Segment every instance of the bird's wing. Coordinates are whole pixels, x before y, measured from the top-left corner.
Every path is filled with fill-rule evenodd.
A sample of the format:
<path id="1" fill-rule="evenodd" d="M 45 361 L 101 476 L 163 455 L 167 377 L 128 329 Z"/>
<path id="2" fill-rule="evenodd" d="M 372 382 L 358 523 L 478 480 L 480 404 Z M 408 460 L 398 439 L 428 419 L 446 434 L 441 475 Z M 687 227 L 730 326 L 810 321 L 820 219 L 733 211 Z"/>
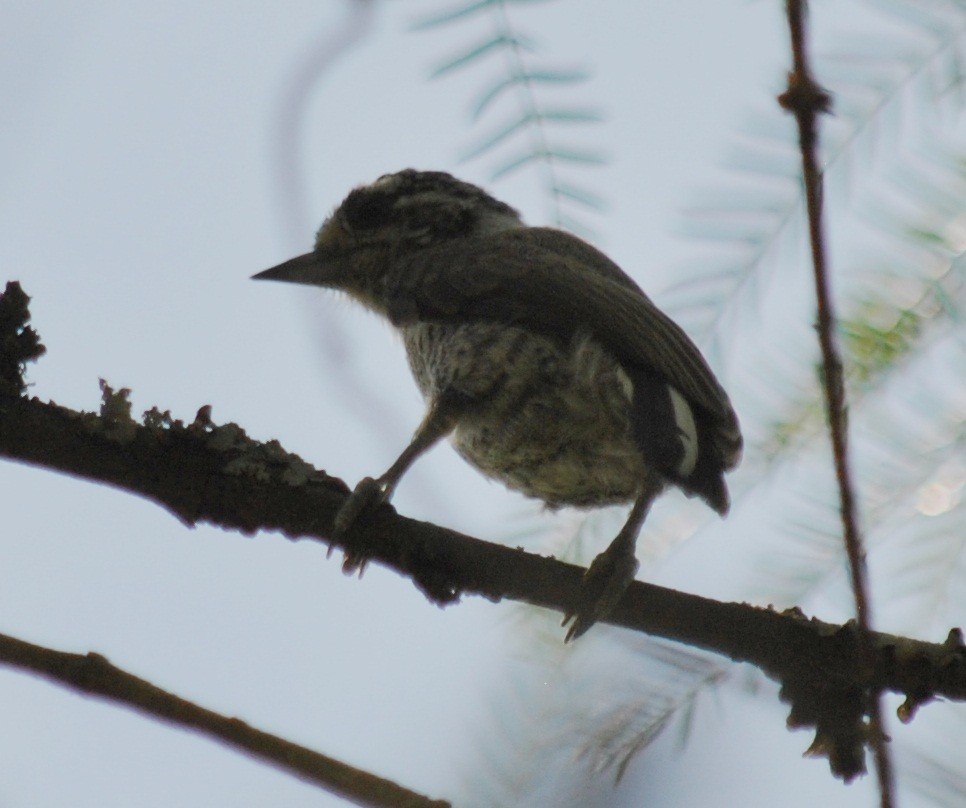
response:
<path id="1" fill-rule="evenodd" d="M 627 367 L 652 369 L 695 405 L 703 409 L 714 425 L 715 440 L 724 468 L 733 466 L 740 454 L 741 440 L 737 419 L 726 394 L 696 346 L 679 326 L 663 313 L 617 265 L 592 246 L 567 233 L 546 228 L 524 228 L 442 244 L 417 252 L 405 260 L 387 281 L 390 315 L 397 324 L 414 321 L 464 322 L 474 318 L 524 327 L 567 342 L 577 333 L 589 333 L 607 347 Z"/>

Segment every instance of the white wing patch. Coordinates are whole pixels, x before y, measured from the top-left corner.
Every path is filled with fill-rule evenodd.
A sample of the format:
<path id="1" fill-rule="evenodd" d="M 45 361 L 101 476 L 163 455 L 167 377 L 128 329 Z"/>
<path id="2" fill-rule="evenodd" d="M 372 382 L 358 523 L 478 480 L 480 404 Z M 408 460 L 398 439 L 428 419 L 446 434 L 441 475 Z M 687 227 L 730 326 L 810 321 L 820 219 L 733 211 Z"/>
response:
<path id="1" fill-rule="evenodd" d="M 683 396 L 673 386 L 668 386 L 673 409 L 674 417 L 678 430 L 679 438 L 684 450 L 682 459 L 678 466 L 677 471 L 681 477 L 688 477 L 694 470 L 698 457 L 698 439 L 697 430 L 692 410 Z"/>
<path id="2" fill-rule="evenodd" d="M 634 390 L 634 385 L 627 373 L 618 365 L 616 373 L 617 379 L 625 396 L 629 401 L 633 400 Z"/>

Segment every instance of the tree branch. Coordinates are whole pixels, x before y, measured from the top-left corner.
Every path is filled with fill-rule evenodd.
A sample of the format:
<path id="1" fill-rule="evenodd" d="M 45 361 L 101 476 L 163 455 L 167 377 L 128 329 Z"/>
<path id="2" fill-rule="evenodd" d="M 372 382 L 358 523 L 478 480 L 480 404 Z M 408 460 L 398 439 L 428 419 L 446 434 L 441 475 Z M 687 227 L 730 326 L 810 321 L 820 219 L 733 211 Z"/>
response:
<path id="1" fill-rule="evenodd" d="M 823 362 L 823 383 L 830 438 L 839 493 L 842 527 L 856 607 L 859 647 L 864 664 L 875 665 L 865 555 L 858 523 L 856 501 L 849 463 L 845 390 L 842 364 L 836 340 L 835 320 L 826 255 L 822 210 L 822 174 L 817 160 L 818 115 L 830 111 L 831 97 L 812 77 L 807 48 L 806 0 L 785 0 L 792 48 L 793 69 L 788 76 L 788 89 L 779 99 L 780 104 L 795 115 L 798 128 L 817 304 L 817 330 Z M 881 808 L 890 808 L 893 804 L 893 775 L 878 693 L 872 693 L 869 705 L 869 731 L 879 785 Z"/>
<path id="2" fill-rule="evenodd" d="M 258 529 L 278 531 L 290 538 L 316 540 L 387 567 L 413 580 L 432 602 L 445 606 L 470 593 L 495 601 L 507 598 L 566 613 L 578 597 L 584 569 L 400 516 L 386 505 L 336 543 L 332 538 L 332 522 L 350 488 L 285 451 L 277 442 L 253 442 L 237 424 L 214 425 L 207 406 L 187 425 L 155 409 L 146 413 L 142 424 L 131 419 L 126 390 L 115 392 L 103 381 L 101 413 L 78 412 L 21 395 L 22 378 L 7 376 L 37 354 L 38 341 L 22 338 L 28 332 L 26 298 L 14 283 L 0 299 L 0 456 L 115 486 L 158 503 L 189 526 L 203 522 L 249 534 Z M 782 685 L 782 698 L 791 704 L 790 726 L 817 728 L 811 752 L 828 756 L 834 773 L 848 780 L 862 772 L 869 733 L 865 720 L 878 693 L 887 689 L 907 696 L 899 717 L 910 721 L 917 707 L 936 697 L 966 701 L 966 647 L 957 628 L 939 645 L 876 632 L 869 635 L 873 649 L 871 664 L 861 653 L 860 634 L 853 623 L 838 626 L 807 618 L 797 610 L 782 612 L 734 603 L 724 603 L 635 581 L 605 622 L 678 641 L 756 665 Z"/>
<path id="3" fill-rule="evenodd" d="M 379 808 L 449 808 L 449 802 L 430 799 L 377 776 L 255 728 L 236 718 L 227 717 L 196 705 L 116 667 L 98 653 L 70 654 L 34 645 L 0 633 L 0 663 L 31 672 L 83 693 L 99 696 L 180 727 L 195 730 L 325 788 L 357 805 Z"/>

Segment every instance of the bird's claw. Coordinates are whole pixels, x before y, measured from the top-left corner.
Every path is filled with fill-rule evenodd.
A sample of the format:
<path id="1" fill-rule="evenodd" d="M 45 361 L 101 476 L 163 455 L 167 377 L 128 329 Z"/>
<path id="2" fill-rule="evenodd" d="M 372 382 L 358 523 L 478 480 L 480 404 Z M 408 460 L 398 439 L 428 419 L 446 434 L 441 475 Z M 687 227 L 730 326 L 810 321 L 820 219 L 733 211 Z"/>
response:
<path id="1" fill-rule="evenodd" d="M 343 539 L 355 523 L 365 516 L 371 513 L 387 500 L 387 491 L 380 481 L 367 476 L 359 482 L 352 493 L 336 514 L 333 525 L 334 538 Z M 346 547 L 342 570 L 347 574 L 364 571 L 367 560 L 366 554 L 359 550 L 353 550 Z"/>
<path id="2" fill-rule="evenodd" d="M 337 537 L 343 537 L 357 521 L 365 514 L 370 513 L 385 501 L 386 493 L 382 484 L 374 478 L 366 477 L 359 482 L 352 493 L 336 514 L 333 526 L 334 532 Z"/>
<path id="3" fill-rule="evenodd" d="M 623 546 L 614 546 L 607 549 L 596 557 L 584 575 L 575 608 L 565 614 L 562 626 L 573 620 L 565 637 L 565 642 L 569 642 L 581 636 L 599 620 L 608 616 L 613 610 L 623 594 L 634 579 L 640 565 L 632 551 L 628 552 Z"/>

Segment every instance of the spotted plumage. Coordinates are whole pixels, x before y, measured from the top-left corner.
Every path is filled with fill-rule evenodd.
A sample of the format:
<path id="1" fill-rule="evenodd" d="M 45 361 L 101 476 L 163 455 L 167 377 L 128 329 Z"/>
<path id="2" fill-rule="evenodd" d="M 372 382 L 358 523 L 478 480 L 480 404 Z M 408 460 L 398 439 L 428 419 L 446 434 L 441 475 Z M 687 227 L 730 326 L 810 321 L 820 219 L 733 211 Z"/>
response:
<path id="1" fill-rule="evenodd" d="M 730 400 L 694 344 L 617 265 L 589 244 L 561 230 L 525 226 L 514 209 L 475 186 L 441 172 L 421 172 L 408 169 L 352 191 L 319 230 L 314 251 L 256 276 L 341 289 L 388 319 L 402 332 L 414 377 L 428 404 L 428 413 L 410 445 L 383 476 L 363 481 L 336 520 L 336 531 L 346 530 L 368 510 L 389 498 L 406 469 L 427 448 L 447 434 L 460 454 L 483 473 L 554 507 L 634 502 L 626 527 L 590 568 L 568 637 L 577 636 L 610 610 L 635 573 L 634 541 L 653 498 L 672 484 L 724 514 L 730 505 L 723 475 L 740 459 L 741 435 Z"/>

